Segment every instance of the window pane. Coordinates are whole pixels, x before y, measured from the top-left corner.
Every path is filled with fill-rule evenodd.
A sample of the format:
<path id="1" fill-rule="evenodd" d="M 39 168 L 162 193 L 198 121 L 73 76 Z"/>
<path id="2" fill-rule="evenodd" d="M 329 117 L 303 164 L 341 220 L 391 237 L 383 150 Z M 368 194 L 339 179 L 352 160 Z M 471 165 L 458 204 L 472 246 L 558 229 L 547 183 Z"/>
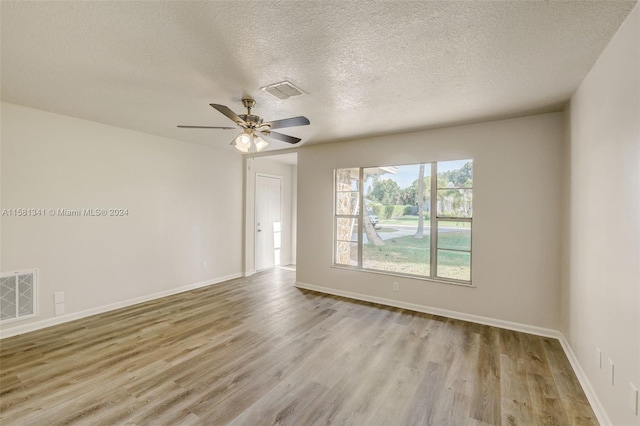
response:
<path id="1" fill-rule="evenodd" d="M 413 164 L 411 165 L 371 167 L 363 169 L 364 182 L 363 187 L 366 210 L 364 220 L 363 245 L 363 267 L 368 269 L 424 276 L 430 276 L 430 194 L 431 164 Z M 421 238 L 414 238 L 420 228 Z M 422 212 L 423 222 L 418 220 Z"/>
<path id="2" fill-rule="evenodd" d="M 336 241 L 335 263 L 337 264 L 357 266 L 358 250 L 357 243 L 341 241 Z"/>
<path id="3" fill-rule="evenodd" d="M 438 217 L 459 217 L 468 218 L 472 217 L 472 189 L 437 189 L 437 207 Z"/>
<path id="4" fill-rule="evenodd" d="M 359 192 L 350 191 L 346 192 L 336 192 L 336 214 L 343 215 L 354 215 L 358 213 L 357 210 L 358 200 L 359 196 Z"/>
<path id="5" fill-rule="evenodd" d="M 469 281 L 471 278 L 471 254 L 451 251 L 439 249 L 437 252 L 437 275 L 438 277 Z"/>
<path id="6" fill-rule="evenodd" d="M 417 229 L 397 228 L 391 227 L 384 227 L 378 232 L 386 238 L 383 245 L 375 245 L 371 243 L 365 243 L 363 246 L 363 267 L 368 269 L 424 276 L 430 276 L 430 227 L 425 227 L 423 236 L 420 240 L 413 237 Z"/>
<path id="7" fill-rule="evenodd" d="M 428 200 L 427 196 L 430 186 L 431 167 L 429 163 L 422 165 L 418 164 L 395 166 L 385 166 L 365 168 L 363 172 L 364 176 L 364 196 L 367 207 L 375 209 L 374 213 L 388 219 L 392 216 L 402 216 L 403 210 L 397 208 L 394 213 L 390 208 L 386 208 L 386 214 L 378 214 L 384 212 L 382 207 L 399 206 L 415 207 L 414 216 L 418 207 L 419 176 L 421 175 L 424 183 L 422 189 L 424 191 L 422 201 L 424 207 L 428 210 Z"/>
<path id="8" fill-rule="evenodd" d="M 348 241 L 357 242 L 357 218 L 336 218 L 336 240 L 343 241 Z"/>
<path id="9" fill-rule="evenodd" d="M 469 159 L 467 160 L 443 161 L 437 163 L 438 176 L 437 187 L 440 188 L 473 188 L 473 160 Z"/>
<path id="10" fill-rule="evenodd" d="M 359 191 L 359 168 L 351 168 L 349 169 L 336 169 L 336 191 Z"/>
<path id="11" fill-rule="evenodd" d="M 439 248 L 458 250 L 471 250 L 471 223 L 467 222 L 443 221 L 438 221 L 438 237 L 437 244 Z"/>

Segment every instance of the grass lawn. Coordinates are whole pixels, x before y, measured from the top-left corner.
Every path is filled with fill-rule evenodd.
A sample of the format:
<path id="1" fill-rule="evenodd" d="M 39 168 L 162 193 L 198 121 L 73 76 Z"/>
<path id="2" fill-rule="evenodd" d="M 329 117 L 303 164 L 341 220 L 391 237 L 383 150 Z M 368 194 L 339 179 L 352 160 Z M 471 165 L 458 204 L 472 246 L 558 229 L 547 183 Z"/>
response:
<path id="1" fill-rule="evenodd" d="M 381 246 L 376 246 L 372 244 L 364 244 L 363 249 L 363 267 L 372 269 L 427 276 L 431 274 L 429 265 L 430 253 L 430 238 L 428 234 L 422 239 L 416 239 L 411 236 L 407 236 L 385 240 L 385 244 Z M 470 255 L 466 253 L 455 252 L 444 250 L 439 250 L 438 257 L 438 276 L 465 280 L 470 280 Z M 462 230 L 458 232 L 444 232 L 439 234 L 439 247 L 449 249 L 468 250 L 470 246 L 470 236 L 468 231 Z"/>

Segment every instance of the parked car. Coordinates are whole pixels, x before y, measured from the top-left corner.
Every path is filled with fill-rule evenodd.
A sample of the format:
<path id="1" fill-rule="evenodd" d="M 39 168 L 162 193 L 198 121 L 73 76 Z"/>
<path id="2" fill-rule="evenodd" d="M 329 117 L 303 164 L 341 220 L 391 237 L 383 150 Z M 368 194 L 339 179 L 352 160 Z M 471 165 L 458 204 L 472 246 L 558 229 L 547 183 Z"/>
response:
<path id="1" fill-rule="evenodd" d="M 376 227 L 379 221 L 378 217 L 377 216 L 373 214 L 369 214 L 369 219 L 373 226 Z"/>

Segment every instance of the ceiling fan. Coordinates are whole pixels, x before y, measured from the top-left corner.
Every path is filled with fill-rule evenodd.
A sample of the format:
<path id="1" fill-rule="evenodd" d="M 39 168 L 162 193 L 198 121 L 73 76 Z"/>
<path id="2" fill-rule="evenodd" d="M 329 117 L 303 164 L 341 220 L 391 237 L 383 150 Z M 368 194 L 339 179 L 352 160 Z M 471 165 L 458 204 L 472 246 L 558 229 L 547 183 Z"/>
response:
<path id="1" fill-rule="evenodd" d="M 240 152 L 260 151 L 265 148 L 268 144 L 261 136 L 266 136 L 273 139 L 292 144 L 300 142 L 300 138 L 295 137 L 272 131 L 273 129 L 277 129 L 296 126 L 309 125 L 310 121 L 305 116 L 300 116 L 279 120 L 264 122 L 262 117 L 252 114 L 251 111 L 256 102 L 251 98 L 247 97 L 242 99 L 243 106 L 247 109 L 247 113 L 238 115 L 226 106 L 217 104 L 211 104 L 209 105 L 233 121 L 244 130 L 231 142 Z M 218 129 L 235 129 L 232 127 L 198 126 L 178 125 L 179 128 Z"/>

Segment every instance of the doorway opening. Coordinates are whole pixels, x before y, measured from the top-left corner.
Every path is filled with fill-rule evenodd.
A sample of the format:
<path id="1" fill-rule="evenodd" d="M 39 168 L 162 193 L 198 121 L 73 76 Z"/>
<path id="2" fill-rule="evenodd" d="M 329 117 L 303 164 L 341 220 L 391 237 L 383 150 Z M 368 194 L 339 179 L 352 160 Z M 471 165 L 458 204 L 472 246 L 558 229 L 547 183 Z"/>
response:
<path id="1" fill-rule="evenodd" d="M 285 154 L 246 158 L 245 229 L 245 275 L 250 275 L 258 271 L 276 268 L 295 271 L 296 255 L 297 195 L 297 153 Z"/>

